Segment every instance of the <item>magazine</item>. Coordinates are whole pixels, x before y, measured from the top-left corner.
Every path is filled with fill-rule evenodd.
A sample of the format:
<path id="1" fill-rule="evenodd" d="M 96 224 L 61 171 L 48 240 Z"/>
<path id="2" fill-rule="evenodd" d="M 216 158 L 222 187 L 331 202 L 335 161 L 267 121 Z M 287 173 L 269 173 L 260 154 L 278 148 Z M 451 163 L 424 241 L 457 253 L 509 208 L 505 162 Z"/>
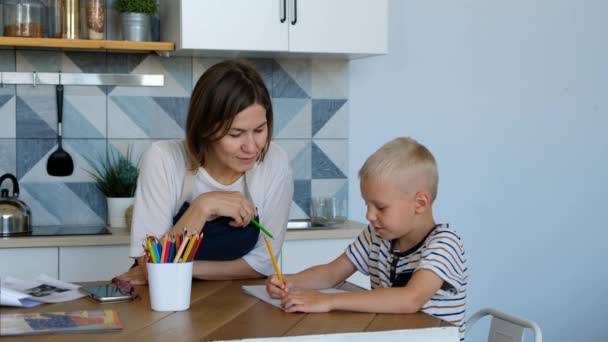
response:
<path id="1" fill-rule="evenodd" d="M 58 312 L 39 312 L 4 314 L 0 314 L 0 336 L 32 335 L 65 332 L 75 333 L 88 332 L 104 332 L 119 331 L 123 329 L 116 310 L 76 310 L 78 311 Z"/>
<path id="2" fill-rule="evenodd" d="M 86 296 L 77 290 L 80 286 L 58 280 L 44 274 L 40 274 L 34 281 L 26 281 L 9 276 L 0 278 L 0 306 L 33 307 L 45 303 L 56 303 L 74 300 Z"/>

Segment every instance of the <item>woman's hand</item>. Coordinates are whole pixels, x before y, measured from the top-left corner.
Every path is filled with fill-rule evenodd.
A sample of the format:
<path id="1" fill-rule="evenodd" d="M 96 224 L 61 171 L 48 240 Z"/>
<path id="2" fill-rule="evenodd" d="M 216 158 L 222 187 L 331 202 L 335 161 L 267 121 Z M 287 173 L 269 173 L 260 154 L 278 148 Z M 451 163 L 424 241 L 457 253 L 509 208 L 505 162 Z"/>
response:
<path id="1" fill-rule="evenodd" d="M 277 275 L 272 275 L 267 278 L 265 283 L 266 287 L 266 291 L 267 291 L 271 298 L 280 299 L 287 295 L 289 291 L 293 288 L 293 283 L 287 278 L 289 277 L 283 276 L 284 283 L 278 279 Z"/>
<path id="2" fill-rule="evenodd" d="M 128 271 L 118 276 L 121 279 L 129 282 L 133 285 L 144 285 L 148 283 L 147 268 L 140 263 L 139 265 L 132 268 Z"/>
<path id="3" fill-rule="evenodd" d="M 210 216 L 218 216 L 231 217 L 232 219 L 229 224 L 234 227 L 243 227 L 249 224 L 255 216 L 255 210 L 251 202 L 240 192 L 228 192 L 215 191 L 202 194 L 195 198 L 192 203 L 169 233 L 170 235 L 177 234 L 182 234 L 185 226 L 190 235 L 200 233 L 204 224 Z"/>
<path id="4" fill-rule="evenodd" d="M 248 225 L 255 216 L 255 209 L 251 202 L 240 192 L 226 192 L 214 191 L 202 194 L 195 199 L 195 202 L 207 216 L 218 216 L 230 217 L 233 219 L 230 223 L 231 226 L 236 227 L 243 227 Z"/>

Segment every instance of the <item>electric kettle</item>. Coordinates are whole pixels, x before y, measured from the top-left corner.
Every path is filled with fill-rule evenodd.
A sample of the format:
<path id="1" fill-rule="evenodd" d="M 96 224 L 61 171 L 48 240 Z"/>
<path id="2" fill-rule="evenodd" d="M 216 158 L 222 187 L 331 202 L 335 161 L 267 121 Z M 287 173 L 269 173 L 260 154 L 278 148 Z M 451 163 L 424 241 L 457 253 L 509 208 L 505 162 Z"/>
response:
<path id="1" fill-rule="evenodd" d="M 31 219 L 31 213 L 29 208 L 25 203 L 18 199 L 19 191 L 19 186 L 15 176 L 7 173 L 0 177 L 0 189 L 4 180 L 9 179 L 12 181 L 13 191 L 13 196 L 9 197 L 9 189 L 2 189 L 0 192 L 0 236 L 8 236 L 29 234 L 32 232 Z"/>

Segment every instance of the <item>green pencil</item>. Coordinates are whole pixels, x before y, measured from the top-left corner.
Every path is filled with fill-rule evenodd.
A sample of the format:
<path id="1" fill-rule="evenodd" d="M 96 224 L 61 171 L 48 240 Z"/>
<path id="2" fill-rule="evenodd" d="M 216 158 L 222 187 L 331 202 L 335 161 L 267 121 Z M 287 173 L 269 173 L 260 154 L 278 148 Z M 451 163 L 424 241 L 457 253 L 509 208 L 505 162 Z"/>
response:
<path id="1" fill-rule="evenodd" d="M 266 230 L 263 226 L 254 219 L 252 219 L 252 223 L 269 237 L 272 239 L 274 239 L 274 238 L 270 232 Z"/>

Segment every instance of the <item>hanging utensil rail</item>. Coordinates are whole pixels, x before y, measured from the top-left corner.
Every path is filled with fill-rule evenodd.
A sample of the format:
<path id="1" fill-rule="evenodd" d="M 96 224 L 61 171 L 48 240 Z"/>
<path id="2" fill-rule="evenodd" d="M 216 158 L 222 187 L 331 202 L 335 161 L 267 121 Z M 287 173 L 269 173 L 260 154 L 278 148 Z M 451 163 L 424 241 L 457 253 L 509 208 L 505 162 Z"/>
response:
<path id="1" fill-rule="evenodd" d="M 34 87 L 38 85 L 60 85 L 99 86 L 99 85 L 116 86 L 152 86 L 159 87 L 164 85 L 164 75 L 160 74 L 119 74 L 97 73 L 78 73 L 48 72 L 35 72 L 0 72 L 0 85 L 6 85 L 10 84 L 21 85 L 33 85 Z"/>

